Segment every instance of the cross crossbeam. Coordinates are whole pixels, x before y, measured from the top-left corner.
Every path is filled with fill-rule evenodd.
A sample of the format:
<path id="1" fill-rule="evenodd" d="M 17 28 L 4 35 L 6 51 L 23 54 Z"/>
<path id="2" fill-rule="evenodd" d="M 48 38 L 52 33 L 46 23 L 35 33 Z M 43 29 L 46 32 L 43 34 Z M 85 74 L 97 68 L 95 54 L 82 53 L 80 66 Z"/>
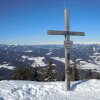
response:
<path id="1" fill-rule="evenodd" d="M 81 36 L 85 36 L 85 33 L 83 32 L 78 32 L 68 31 L 64 31 L 52 30 L 48 30 L 48 35 L 68 35 Z"/>

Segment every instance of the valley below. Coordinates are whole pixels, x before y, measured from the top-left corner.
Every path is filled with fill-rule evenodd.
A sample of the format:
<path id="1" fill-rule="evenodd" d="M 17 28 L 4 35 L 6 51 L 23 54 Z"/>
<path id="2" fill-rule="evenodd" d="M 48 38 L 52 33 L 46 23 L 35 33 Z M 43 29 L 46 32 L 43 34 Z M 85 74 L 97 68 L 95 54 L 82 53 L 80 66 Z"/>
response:
<path id="1" fill-rule="evenodd" d="M 52 60 L 52 64 L 54 71 L 57 71 L 59 75 L 60 79 L 60 80 L 64 80 L 64 73 L 65 67 L 64 69 L 65 61 L 64 49 L 63 45 L 0 45 L 0 79 L 3 80 L 10 80 L 14 72 L 19 69 L 23 67 L 29 67 L 27 68 L 37 67 L 40 73 L 43 73 L 47 67 L 50 59 Z M 70 67 L 73 68 L 74 66 L 77 67 L 79 79 L 88 79 L 93 78 L 100 79 L 100 45 L 98 44 L 74 44 L 73 48 L 71 50 Z"/>

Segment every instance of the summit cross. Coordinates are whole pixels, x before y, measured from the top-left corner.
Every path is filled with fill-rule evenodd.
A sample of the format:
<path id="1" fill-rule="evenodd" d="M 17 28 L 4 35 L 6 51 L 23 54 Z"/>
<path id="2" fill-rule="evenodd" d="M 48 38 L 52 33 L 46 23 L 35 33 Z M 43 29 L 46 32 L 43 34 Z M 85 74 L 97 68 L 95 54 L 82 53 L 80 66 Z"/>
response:
<path id="1" fill-rule="evenodd" d="M 73 41 L 70 41 L 70 37 L 71 35 L 74 36 L 85 36 L 85 33 L 83 32 L 76 32 L 70 31 L 70 27 L 69 24 L 70 26 L 69 21 L 69 12 L 70 14 L 69 9 L 66 8 L 64 11 L 65 21 L 65 31 L 53 30 L 48 30 L 48 35 L 64 35 L 65 37 L 64 43 L 65 51 L 65 91 L 70 91 L 70 80 L 71 82 L 70 77 L 71 74 L 70 69 L 70 50 L 73 44 Z"/>

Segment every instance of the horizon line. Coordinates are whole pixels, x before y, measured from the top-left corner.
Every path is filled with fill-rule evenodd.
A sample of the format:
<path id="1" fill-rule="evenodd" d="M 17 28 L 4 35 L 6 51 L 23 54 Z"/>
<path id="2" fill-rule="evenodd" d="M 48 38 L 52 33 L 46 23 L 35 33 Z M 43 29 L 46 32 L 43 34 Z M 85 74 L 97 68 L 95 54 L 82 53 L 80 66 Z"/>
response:
<path id="1" fill-rule="evenodd" d="M 15 46 L 20 45 L 63 45 L 65 43 L 61 42 L 36 42 L 38 43 L 28 44 L 18 44 L 20 43 L 16 44 L 18 43 L 13 44 L 15 43 L 11 44 L 5 44 L 7 43 L 4 44 L 0 43 L 0 45 L 17 45 Z M 89 45 L 96 44 L 100 45 L 100 42 L 73 42 L 73 44 L 85 45 Z"/>

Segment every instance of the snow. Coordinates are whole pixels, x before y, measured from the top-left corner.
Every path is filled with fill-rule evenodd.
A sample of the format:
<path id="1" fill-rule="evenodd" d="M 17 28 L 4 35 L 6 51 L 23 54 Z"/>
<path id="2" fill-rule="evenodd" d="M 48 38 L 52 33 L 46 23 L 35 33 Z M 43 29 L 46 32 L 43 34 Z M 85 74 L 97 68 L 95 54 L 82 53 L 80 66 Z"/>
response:
<path id="1" fill-rule="evenodd" d="M 46 65 L 43 61 L 43 59 L 46 57 L 33 57 L 34 62 L 35 61 L 37 65 L 42 66 L 46 66 Z"/>
<path id="2" fill-rule="evenodd" d="M 24 51 L 27 52 L 32 52 L 32 50 L 27 50 L 29 51 Z"/>
<path id="3" fill-rule="evenodd" d="M 65 58 L 55 57 L 51 57 L 51 59 L 57 60 L 62 62 L 65 63 Z M 72 59 L 71 61 L 70 59 L 70 63 L 73 63 Z"/>
<path id="4" fill-rule="evenodd" d="M 71 82 L 71 91 L 65 92 L 64 89 L 64 82 L 42 82 L 26 81 L 8 81 L 4 80 L 6 81 L 0 81 L 0 100 L 100 100 L 100 80 L 86 80 L 82 81 L 84 80 L 73 82 Z"/>
<path id="5" fill-rule="evenodd" d="M 9 66 L 9 64 L 2 64 L 4 65 L 0 65 L 0 68 L 4 68 L 12 70 L 16 67 L 14 66 Z"/>
<path id="6" fill-rule="evenodd" d="M 34 45 L 63 45 L 63 42 L 39 42 Z"/>
<path id="7" fill-rule="evenodd" d="M 53 42 L 38 42 L 33 45 L 63 45 L 63 41 L 57 42 L 59 41 L 55 42 L 57 41 Z M 76 41 L 78 42 L 74 42 L 74 44 L 87 45 L 91 45 L 95 44 L 100 45 L 100 42 L 92 42 L 88 41 L 84 42 Z"/>
<path id="8" fill-rule="evenodd" d="M 49 55 L 53 52 L 50 52 L 45 55 Z"/>
<path id="9" fill-rule="evenodd" d="M 24 55 L 23 54 L 22 58 L 25 59 L 28 57 Z"/>
<path id="10" fill-rule="evenodd" d="M 46 66 L 46 65 L 43 61 L 43 59 L 46 57 L 30 57 L 23 55 L 22 58 L 25 59 L 27 58 L 29 60 L 33 60 L 36 64 L 38 66 Z"/>
<path id="11" fill-rule="evenodd" d="M 45 55 L 49 55 L 53 52 L 50 52 Z"/>
<path id="12" fill-rule="evenodd" d="M 89 61 L 88 59 L 89 62 L 84 61 L 80 61 L 81 66 L 79 67 L 82 69 L 90 69 L 94 70 L 97 69 L 95 70 L 99 72 L 100 70 L 100 60 L 99 62 L 100 58 L 100 53 L 98 52 L 96 52 L 91 56 L 89 57 L 93 59 L 93 61 Z M 95 51 L 95 48 L 93 48 L 94 50 Z"/>
<path id="13" fill-rule="evenodd" d="M 51 55 L 52 53 L 52 49 L 50 49 L 48 53 L 45 55 Z"/>
<path id="14" fill-rule="evenodd" d="M 7 46 L 10 47 L 10 45 Z"/>
<path id="15" fill-rule="evenodd" d="M 86 63 L 80 66 L 81 69 L 93 69 L 91 70 L 95 69 L 99 70 L 100 68 L 100 66 L 95 64 L 89 63 L 84 62 Z"/>
<path id="16" fill-rule="evenodd" d="M 64 63 L 65 63 L 65 58 L 53 57 L 51 57 L 52 59 L 60 61 Z"/>
<path id="17" fill-rule="evenodd" d="M 96 48 L 94 46 L 93 49 L 94 53 L 96 50 Z"/>
<path id="18" fill-rule="evenodd" d="M 100 53 L 96 52 L 95 51 L 94 56 L 96 56 L 100 55 Z"/>
<path id="19" fill-rule="evenodd" d="M 38 42 L 33 45 L 63 45 L 64 44 L 63 41 L 57 42 L 59 41 L 55 42 L 57 41 L 53 42 Z M 85 45 L 91 45 L 95 44 L 100 45 L 100 42 L 92 42 L 88 41 L 84 42 L 76 41 L 78 42 L 74 42 L 74 44 Z"/>

